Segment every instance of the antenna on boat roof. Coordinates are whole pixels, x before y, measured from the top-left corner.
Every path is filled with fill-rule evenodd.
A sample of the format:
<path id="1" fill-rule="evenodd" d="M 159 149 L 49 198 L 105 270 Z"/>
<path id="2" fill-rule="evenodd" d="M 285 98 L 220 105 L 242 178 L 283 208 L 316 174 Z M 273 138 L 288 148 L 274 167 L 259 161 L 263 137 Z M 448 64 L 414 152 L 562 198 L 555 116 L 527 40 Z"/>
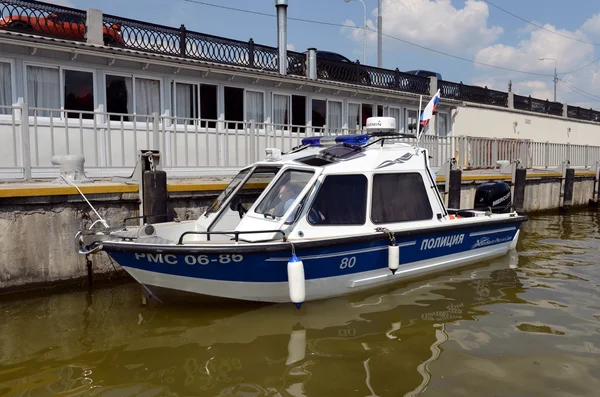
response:
<path id="1" fill-rule="evenodd" d="M 393 117 L 369 117 L 366 122 L 365 129 L 368 135 L 374 137 L 387 137 L 404 138 L 408 137 L 412 138 L 415 136 L 411 134 L 406 134 L 397 132 L 396 119 Z"/>
<path id="2" fill-rule="evenodd" d="M 373 136 L 388 136 L 397 134 L 396 127 L 396 122 L 395 118 L 391 117 L 369 117 L 366 121 L 365 129 L 368 135 Z"/>

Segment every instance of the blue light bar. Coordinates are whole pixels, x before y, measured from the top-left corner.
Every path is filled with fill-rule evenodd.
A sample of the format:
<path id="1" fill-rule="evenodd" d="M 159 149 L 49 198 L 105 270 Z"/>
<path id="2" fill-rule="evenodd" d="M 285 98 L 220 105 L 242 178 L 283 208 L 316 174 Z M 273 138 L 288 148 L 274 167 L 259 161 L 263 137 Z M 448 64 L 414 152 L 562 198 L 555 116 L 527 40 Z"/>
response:
<path id="1" fill-rule="evenodd" d="M 331 136 L 323 136 L 307 137 L 302 139 L 302 145 L 319 146 L 331 146 L 337 144 L 346 143 L 354 145 L 363 145 L 370 139 L 369 135 L 363 134 L 365 135 L 353 135 Z"/>

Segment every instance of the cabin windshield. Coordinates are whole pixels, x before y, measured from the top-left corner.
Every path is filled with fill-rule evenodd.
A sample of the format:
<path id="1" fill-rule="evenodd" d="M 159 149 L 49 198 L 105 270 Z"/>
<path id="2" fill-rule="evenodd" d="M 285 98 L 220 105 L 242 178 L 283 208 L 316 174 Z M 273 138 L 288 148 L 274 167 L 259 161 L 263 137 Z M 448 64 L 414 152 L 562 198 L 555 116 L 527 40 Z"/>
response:
<path id="1" fill-rule="evenodd" d="M 236 175 L 225 189 L 221 193 L 217 198 L 205 212 L 204 216 L 209 217 L 207 216 L 214 212 L 219 212 L 223 204 L 236 189 L 240 183 L 244 180 L 251 170 L 252 169 L 245 169 Z"/>
<path id="2" fill-rule="evenodd" d="M 210 208 L 206 211 L 205 216 L 207 216 L 211 213 L 221 211 L 223 205 L 229 201 L 228 208 L 232 212 L 244 214 L 248 210 L 281 169 L 281 166 L 260 166 L 253 169 L 251 168 L 243 170 L 237 175 L 233 179 L 227 187 L 213 203 Z"/>
<path id="3" fill-rule="evenodd" d="M 266 217 L 279 218 L 283 216 L 296 200 L 314 175 L 313 171 L 289 169 L 282 173 L 281 177 L 275 182 L 270 190 L 261 202 L 257 206 L 255 212 Z"/>
<path id="4" fill-rule="evenodd" d="M 225 204 L 225 208 L 220 210 L 221 212 L 209 228 L 209 230 L 231 230 L 235 229 L 245 214 L 275 177 L 282 168 L 279 166 L 258 166 L 253 169 L 246 170 L 237 175 L 232 182 L 237 181 L 235 186 L 229 190 L 229 194 L 225 196 L 225 201 L 220 201 L 219 209 Z M 226 197 L 232 196 L 229 200 Z"/>

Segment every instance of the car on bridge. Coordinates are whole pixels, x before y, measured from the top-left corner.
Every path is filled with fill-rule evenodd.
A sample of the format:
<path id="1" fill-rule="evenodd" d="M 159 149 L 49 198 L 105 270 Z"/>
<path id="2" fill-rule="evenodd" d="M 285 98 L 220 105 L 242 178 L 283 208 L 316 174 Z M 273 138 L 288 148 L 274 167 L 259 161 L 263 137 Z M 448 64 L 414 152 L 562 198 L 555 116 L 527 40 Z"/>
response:
<path id="1" fill-rule="evenodd" d="M 422 77 L 437 77 L 438 80 L 442 80 L 442 78 L 441 74 L 436 72 L 425 70 L 413 70 L 409 71 L 403 72 L 409 74 L 413 74 Z"/>

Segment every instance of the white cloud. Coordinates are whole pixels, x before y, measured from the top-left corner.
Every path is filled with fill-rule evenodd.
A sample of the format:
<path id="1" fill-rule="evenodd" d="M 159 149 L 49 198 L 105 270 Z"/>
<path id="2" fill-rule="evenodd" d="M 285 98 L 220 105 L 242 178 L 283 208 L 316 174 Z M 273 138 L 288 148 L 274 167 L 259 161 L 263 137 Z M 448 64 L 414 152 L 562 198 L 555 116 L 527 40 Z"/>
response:
<path id="1" fill-rule="evenodd" d="M 292 51 L 296 51 L 296 48 L 294 44 L 290 43 L 288 43 L 287 46 L 287 50 Z"/>
<path id="2" fill-rule="evenodd" d="M 480 77 L 473 78 L 472 84 L 477 86 L 486 87 L 489 89 L 500 90 L 504 90 L 508 87 L 506 84 L 500 82 L 500 79 L 490 76 L 484 76 Z M 467 83 L 469 82 L 464 82 Z"/>
<path id="3" fill-rule="evenodd" d="M 585 22 L 582 26 L 582 30 L 591 35 L 594 36 L 594 35 L 600 37 L 600 14 L 596 14 Z"/>
<path id="4" fill-rule="evenodd" d="M 569 103 L 578 106 L 589 108 L 600 109 L 600 65 L 596 64 L 586 69 L 585 73 L 582 72 L 562 77 L 563 82 L 559 82 L 558 87 L 558 93 L 564 92 Z M 560 101 L 565 103 L 565 100 Z"/>
<path id="5" fill-rule="evenodd" d="M 551 87 L 545 82 L 538 80 L 530 80 L 526 81 L 523 81 L 513 84 L 513 92 L 518 95 L 527 96 L 543 100 L 553 100 L 553 88 Z"/>
<path id="6" fill-rule="evenodd" d="M 591 17 L 578 29 L 569 31 L 548 24 L 538 23 L 550 31 L 534 28 L 520 30 L 523 39 L 515 45 L 495 44 L 480 50 L 475 57 L 476 61 L 511 69 L 534 73 L 546 74 L 548 76 L 534 76 L 506 71 L 505 72 L 479 66 L 480 74 L 473 79 L 474 83 L 512 80 L 512 89 L 515 94 L 526 96 L 530 95 L 535 98 L 553 100 L 554 94 L 553 78 L 555 63 L 551 60 L 540 60 L 539 58 L 555 58 L 558 76 L 572 87 L 560 81 L 557 86 L 557 101 L 574 105 L 580 104 L 599 108 L 600 104 L 581 91 L 600 96 L 600 69 L 600 62 L 584 68 L 574 73 L 565 74 L 588 64 L 599 57 L 594 45 L 581 41 L 594 41 L 591 35 L 596 33 L 600 38 L 600 14 Z M 495 89 L 506 90 L 505 83 Z M 572 37 L 580 41 L 572 40 L 560 35 Z M 573 88 L 577 87 L 579 92 Z"/>
<path id="7" fill-rule="evenodd" d="M 599 102 L 595 102 L 575 101 L 577 102 L 569 102 L 569 105 L 572 106 L 580 107 L 584 109 L 591 109 L 596 110 L 600 109 Z"/>
<path id="8" fill-rule="evenodd" d="M 425 46 L 441 48 L 447 51 L 464 52 L 476 50 L 492 43 L 503 33 L 503 28 L 496 26 L 488 27 L 489 8 L 485 2 L 476 0 L 467 0 L 462 8 L 455 8 L 449 0 L 383 0 L 383 33 Z M 363 33 L 362 29 L 355 29 L 341 28 L 344 32 L 357 42 L 362 42 Z M 370 43 L 376 42 L 376 27 L 373 20 L 369 19 L 366 24 L 371 30 L 367 36 Z M 343 24 L 350 26 L 357 26 L 353 21 L 347 21 Z"/>
<path id="9" fill-rule="evenodd" d="M 556 59 L 557 67 L 563 70 L 576 68 L 590 59 L 594 51 L 593 45 L 572 40 L 553 33 L 555 32 L 582 40 L 586 40 L 586 35 L 581 31 L 572 32 L 556 28 L 551 25 L 547 24 L 543 27 L 551 31 L 537 30 L 531 32 L 528 38 L 521 41 L 515 46 L 510 46 L 502 44 L 496 44 L 480 50 L 476 55 L 475 60 L 483 63 L 530 72 L 553 72 L 554 62 L 550 61 L 542 61 L 538 58 L 551 58 Z"/>
<path id="10" fill-rule="evenodd" d="M 519 82 L 514 85 L 517 87 L 521 87 L 527 89 L 531 89 L 535 90 L 546 89 L 547 86 L 546 83 L 538 80 L 534 80 L 532 81 L 527 81 Z"/>

